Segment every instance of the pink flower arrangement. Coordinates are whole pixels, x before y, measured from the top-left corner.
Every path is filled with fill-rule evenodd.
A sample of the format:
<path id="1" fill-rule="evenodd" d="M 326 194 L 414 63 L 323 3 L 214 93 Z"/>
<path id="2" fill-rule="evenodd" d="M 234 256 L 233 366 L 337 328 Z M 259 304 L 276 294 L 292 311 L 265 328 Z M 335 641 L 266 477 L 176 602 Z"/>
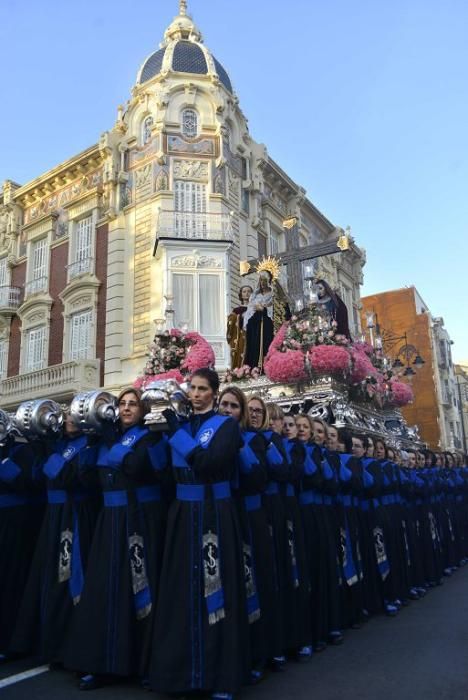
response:
<path id="1" fill-rule="evenodd" d="M 396 406 L 404 406 L 413 401 L 414 396 L 412 388 L 403 382 L 392 380 L 390 382 L 391 396 L 390 403 Z"/>
<path id="2" fill-rule="evenodd" d="M 198 332 L 190 332 L 185 335 L 185 340 L 189 342 L 190 346 L 187 354 L 180 368 L 183 371 L 192 373 L 201 368 L 213 368 L 215 364 L 215 355 L 212 347 Z"/>
<path id="3" fill-rule="evenodd" d="M 311 366 L 314 371 L 324 373 L 342 373 L 350 368 L 350 354 L 345 348 L 335 345 L 319 345 L 311 348 L 309 354 Z"/>
<path id="4" fill-rule="evenodd" d="M 266 363 L 272 354 L 280 349 L 285 339 L 288 327 L 288 323 L 284 323 L 279 329 L 275 335 L 267 353 L 265 360 Z"/>
<path id="5" fill-rule="evenodd" d="M 271 345 L 265 361 L 264 370 L 266 375 L 271 381 L 286 382 L 304 381 L 307 377 L 304 365 L 304 355 L 302 351 L 298 350 L 288 350 L 285 352 L 280 352 L 277 350 L 272 350 Z M 280 330 L 277 335 L 282 331 Z"/>
<path id="6" fill-rule="evenodd" d="M 225 375 L 224 379 L 224 383 L 232 383 L 238 381 L 244 381 L 250 379 L 254 380 L 258 379 L 261 373 L 260 369 L 258 367 L 252 368 L 248 365 L 244 365 L 244 366 L 228 370 Z"/>
<path id="7" fill-rule="evenodd" d="M 372 364 L 368 356 L 361 347 L 357 347 L 355 345 L 351 348 L 352 368 L 351 381 L 354 383 L 359 383 L 369 376 L 373 376 L 377 369 Z"/>

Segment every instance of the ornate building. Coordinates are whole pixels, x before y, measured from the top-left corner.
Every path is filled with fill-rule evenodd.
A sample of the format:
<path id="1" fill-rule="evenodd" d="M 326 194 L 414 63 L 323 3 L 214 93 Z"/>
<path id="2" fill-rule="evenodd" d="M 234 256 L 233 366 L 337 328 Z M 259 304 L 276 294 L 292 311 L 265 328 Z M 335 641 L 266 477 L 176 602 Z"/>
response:
<path id="1" fill-rule="evenodd" d="M 112 391 L 134 380 L 143 365 L 148 344 L 154 333 L 154 321 L 170 314 L 175 322 L 200 331 L 213 344 L 219 369 L 227 366 L 229 354 L 225 339 L 225 319 L 231 307 L 237 305 L 240 260 L 284 252 L 288 245 L 284 218 L 297 216 L 300 245 L 321 244 L 342 233 L 307 198 L 305 192 L 269 157 L 266 148 L 252 139 L 228 74 L 204 44 L 199 30 L 187 13 L 185 0 L 180 1 L 179 13 L 164 34 L 163 44 L 143 61 L 127 104 L 118 107 L 115 125 L 95 145 L 22 186 L 6 180 L 0 199 L 0 362 L 2 406 L 9 408 L 28 397 L 49 396 L 64 400 L 78 389 L 104 386 Z M 364 254 L 352 241 L 348 252 L 314 260 L 314 270 L 339 290 L 348 307 L 352 330 L 359 332 L 359 310 Z"/>

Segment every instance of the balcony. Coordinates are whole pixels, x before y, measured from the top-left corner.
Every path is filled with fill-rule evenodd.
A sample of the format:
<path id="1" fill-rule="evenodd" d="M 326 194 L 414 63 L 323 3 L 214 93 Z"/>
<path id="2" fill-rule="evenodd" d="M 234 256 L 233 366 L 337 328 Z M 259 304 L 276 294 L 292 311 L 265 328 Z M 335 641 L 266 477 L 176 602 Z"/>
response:
<path id="1" fill-rule="evenodd" d="M 69 281 L 79 276 L 86 274 L 92 274 L 94 271 L 94 259 L 90 257 L 79 260 L 72 263 L 67 266 L 68 280 Z"/>
<path id="2" fill-rule="evenodd" d="M 22 290 L 20 288 L 7 286 L 0 286 L 0 311 L 14 311 L 20 306 L 21 302 L 21 294 Z"/>
<path id="3" fill-rule="evenodd" d="M 163 210 L 159 214 L 157 225 L 157 238 L 166 237 L 194 240 L 232 240 L 233 236 L 231 215 L 227 213 L 208 213 L 176 212 Z"/>
<path id="4" fill-rule="evenodd" d="M 0 381 L 0 400 L 3 409 L 10 410 L 18 406 L 22 401 L 40 398 L 49 398 L 59 401 L 69 401 L 75 392 L 98 389 L 100 385 L 100 360 L 85 360 L 73 361 L 18 375 Z"/>
<path id="5" fill-rule="evenodd" d="M 36 294 L 42 293 L 48 291 L 48 277 L 41 277 L 30 281 L 26 283 L 25 288 L 25 297 L 27 297 Z"/>

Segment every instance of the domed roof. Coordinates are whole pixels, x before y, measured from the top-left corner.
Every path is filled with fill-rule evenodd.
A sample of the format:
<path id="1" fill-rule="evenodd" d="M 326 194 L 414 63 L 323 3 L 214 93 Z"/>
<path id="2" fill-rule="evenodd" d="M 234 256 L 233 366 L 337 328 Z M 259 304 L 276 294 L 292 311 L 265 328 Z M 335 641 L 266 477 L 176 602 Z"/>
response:
<path id="1" fill-rule="evenodd" d="M 161 48 L 150 55 L 144 62 L 139 71 L 137 78 L 137 84 L 141 84 L 158 75 L 162 70 L 203 75 L 217 75 L 220 81 L 229 92 L 233 92 L 230 79 L 225 69 L 203 44 L 201 34 L 187 12 L 185 0 L 180 0 L 180 12 L 165 32 L 164 41 Z"/>
<path id="2" fill-rule="evenodd" d="M 209 72 L 207 61 L 205 54 L 206 48 L 196 43 L 186 40 L 180 40 L 175 45 L 172 55 L 171 65 L 165 67 L 175 72 L 207 75 Z M 150 55 L 143 64 L 139 72 L 137 79 L 137 84 L 144 83 L 157 75 L 161 72 L 167 47 L 163 47 Z M 232 85 L 228 74 L 220 62 L 213 56 L 211 55 L 218 78 L 227 90 L 232 93 Z"/>

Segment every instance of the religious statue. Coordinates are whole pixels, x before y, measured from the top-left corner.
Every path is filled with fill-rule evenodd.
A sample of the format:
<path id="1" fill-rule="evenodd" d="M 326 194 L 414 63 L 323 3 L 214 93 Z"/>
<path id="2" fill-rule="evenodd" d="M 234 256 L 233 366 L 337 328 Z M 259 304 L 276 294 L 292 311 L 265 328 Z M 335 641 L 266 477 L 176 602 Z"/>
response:
<path id="1" fill-rule="evenodd" d="M 348 320 L 348 311 L 346 306 L 341 298 L 330 286 L 324 279 L 317 279 L 314 281 L 317 294 L 317 303 L 328 316 L 331 321 L 335 321 L 337 325 L 336 332 L 339 335 L 343 335 L 350 340 L 350 334 Z"/>
<path id="2" fill-rule="evenodd" d="M 233 309 L 231 313 L 228 317 L 227 326 L 227 334 L 226 338 L 231 350 L 231 368 L 234 369 L 244 365 L 245 343 L 244 317 L 250 297 L 254 291 L 250 285 L 245 285 L 240 288 L 238 297 L 241 305 Z"/>
<path id="3" fill-rule="evenodd" d="M 280 270 L 278 262 L 273 257 L 261 259 L 256 269 L 259 274 L 258 284 L 251 296 L 244 317 L 244 327 L 246 335 L 246 345 L 244 363 L 252 367 L 257 367 L 263 370 L 264 360 L 274 336 L 284 322 L 290 318 L 290 312 L 287 297 L 278 280 Z"/>

